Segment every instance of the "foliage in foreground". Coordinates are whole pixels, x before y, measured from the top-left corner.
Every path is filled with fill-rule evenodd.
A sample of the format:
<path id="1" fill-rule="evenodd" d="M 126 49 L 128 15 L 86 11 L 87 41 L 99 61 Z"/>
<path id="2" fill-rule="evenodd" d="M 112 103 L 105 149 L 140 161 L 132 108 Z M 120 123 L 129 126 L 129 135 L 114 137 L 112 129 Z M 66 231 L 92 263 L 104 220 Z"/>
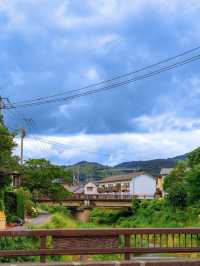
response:
<path id="1" fill-rule="evenodd" d="M 29 189 L 32 193 L 36 192 L 43 195 L 47 195 L 53 200 L 61 200 L 66 197 L 69 193 L 60 183 L 60 180 L 70 183 L 72 179 L 72 173 L 61 166 L 54 165 L 48 161 L 44 159 L 33 159 L 26 161 L 26 162 L 24 166 L 24 177 L 23 182 L 25 187 Z"/>

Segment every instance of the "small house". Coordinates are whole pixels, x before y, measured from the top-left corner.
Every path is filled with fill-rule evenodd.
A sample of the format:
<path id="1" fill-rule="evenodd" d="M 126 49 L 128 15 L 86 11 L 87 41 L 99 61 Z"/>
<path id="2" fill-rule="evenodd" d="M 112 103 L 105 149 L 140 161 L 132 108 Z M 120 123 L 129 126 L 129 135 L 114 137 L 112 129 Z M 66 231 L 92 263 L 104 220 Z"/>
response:
<path id="1" fill-rule="evenodd" d="M 97 186 L 95 182 L 89 182 L 85 184 L 84 189 L 84 194 L 87 195 L 94 195 L 98 194 L 98 191 Z"/>

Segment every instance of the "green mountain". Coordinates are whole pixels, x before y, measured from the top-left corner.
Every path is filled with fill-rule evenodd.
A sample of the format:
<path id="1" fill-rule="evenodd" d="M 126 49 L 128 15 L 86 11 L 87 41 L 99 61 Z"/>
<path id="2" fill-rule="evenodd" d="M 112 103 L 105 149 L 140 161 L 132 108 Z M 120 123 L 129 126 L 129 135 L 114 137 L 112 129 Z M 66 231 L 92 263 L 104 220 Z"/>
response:
<path id="1" fill-rule="evenodd" d="M 108 176 L 109 175 L 121 174 L 130 172 L 134 170 L 143 170 L 153 175 L 158 175 L 160 172 L 161 168 L 172 168 L 176 165 L 177 161 L 186 159 L 188 155 L 189 154 L 185 154 L 183 155 L 177 156 L 173 158 L 163 159 L 158 159 L 142 161 L 138 161 L 124 162 L 113 167 L 108 166 L 95 162 L 82 161 L 72 165 L 65 167 L 68 169 L 74 170 L 73 171 L 76 176 L 79 175 L 81 181 L 92 180 L 98 180 Z"/>
<path id="2" fill-rule="evenodd" d="M 158 159 L 142 161 L 136 161 L 126 162 L 116 165 L 115 168 L 126 169 L 135 169 L 147 171 L 149 173 L 153 175 L 159 175 L 161 168 L 171 168 L 175 167 L 176 163 L 180 160 L 184 160 L 187 158 L 188 154 L 183 154 L 185 155 L 180 155 L 172 158 L 162 159 Z"/>
<path id="3" fill-rule="evenodd" d="M 74 175 L 78 176 L 79 175 L 81 181 L 92 180 L 97 180 L 107 176 L 109 174 L 110 174 L 109 170 L 113 168 L 111 167 L 105 166 L 101 164 L 94 162 L 81 161 L 73 165 L 67 166 L 67 169 L 69 169 L 73 170 L 74 174 Z"/>

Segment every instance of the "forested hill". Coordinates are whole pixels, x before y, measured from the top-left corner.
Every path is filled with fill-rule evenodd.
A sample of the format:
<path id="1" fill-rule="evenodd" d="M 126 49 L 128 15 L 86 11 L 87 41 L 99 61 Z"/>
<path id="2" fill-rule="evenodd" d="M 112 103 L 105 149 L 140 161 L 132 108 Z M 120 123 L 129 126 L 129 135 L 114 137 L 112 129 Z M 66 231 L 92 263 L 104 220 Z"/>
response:
<path id="1" fill-rule="evenodd" d="M 93 179 L 97 180 L 105 177 L 109 175 L 119 174 L 122 173 L 133 170 L 133 169 L 138 170 L 140 169 L 146 171 L 151 174 L 153 175 L 157 175 L 160 173 L 160 169 L 163 168 L 173 168 L 176 164 L 178 160 L 182 160 L 186 159 L 188 154 L 183 155 L 177 156 L 173 158 L 163 159 L 158 159 L 143 161 L 138 161 L 124 162 L 113 167 L 107 166 L 94 162 L 92 162 L 82 161 L 73 165 L 67 166 L 67 169 L 73 169 L 75 174 L 76 175 L 80 175 L 81 182 L 82 181 L 84 181 Z"/>
<path id="2" fill-rule="evenodd" d="M 172 168 L 176 165 L 177 161 L 186 159 L 188 155 L 189 154 L 187 154 L 183 155 L 177 156 L 173 158 L 163 159 L 158 159 L 142 161 L 137 161 L 125 162 L 117 165 L 113 168 L 124 169 L 131 169 L 129 168 L 136 169 L 141 169 L 150 173 L 153 175 L 157 175 L 160 173 L 160 169 L 163 168 Z"/>

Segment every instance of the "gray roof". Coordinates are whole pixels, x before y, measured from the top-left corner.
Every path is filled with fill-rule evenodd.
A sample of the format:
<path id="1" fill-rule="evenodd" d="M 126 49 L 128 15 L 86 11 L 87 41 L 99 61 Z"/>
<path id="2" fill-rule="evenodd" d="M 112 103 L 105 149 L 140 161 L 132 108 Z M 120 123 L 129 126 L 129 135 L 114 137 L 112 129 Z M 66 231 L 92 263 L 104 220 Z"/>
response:
<path id="1" fill-rule="evenodd" d="M 128 174 L 116 175 L 108 177 L 107 177 L 99 181 L 100 184 L 105 183 L 113 182 L 128 181 L 132 180 L 135 177 L 140 176 L 146 174 L 150 176 L 152 176 L 144 172 L 140 171 L 141 172 L 136 172 Z"/>

